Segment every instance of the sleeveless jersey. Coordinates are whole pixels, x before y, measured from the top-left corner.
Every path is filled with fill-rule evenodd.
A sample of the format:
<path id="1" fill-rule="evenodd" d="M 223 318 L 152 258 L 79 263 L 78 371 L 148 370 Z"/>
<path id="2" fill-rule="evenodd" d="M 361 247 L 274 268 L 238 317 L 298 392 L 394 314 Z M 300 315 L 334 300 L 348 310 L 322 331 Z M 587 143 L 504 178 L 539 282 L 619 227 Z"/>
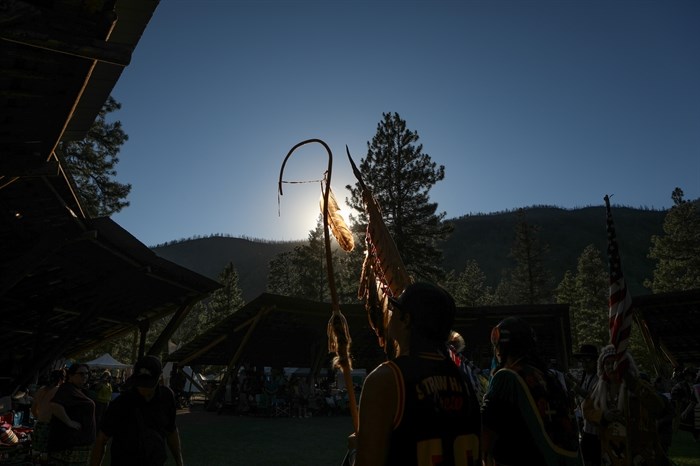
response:
<path id="1" fill-rule="evenodd" d="M 451 360 L 437 355 L 422 353 L 416 356 L 409 355 L 384 363 L 393 370 L 399 392 L 397 411 L 394 421 L 387 464 L 406 466 L 476 466 L 479 461 L 479 438 L 480 422 L 478 402 L 463 380 L 458 368 Z"/>

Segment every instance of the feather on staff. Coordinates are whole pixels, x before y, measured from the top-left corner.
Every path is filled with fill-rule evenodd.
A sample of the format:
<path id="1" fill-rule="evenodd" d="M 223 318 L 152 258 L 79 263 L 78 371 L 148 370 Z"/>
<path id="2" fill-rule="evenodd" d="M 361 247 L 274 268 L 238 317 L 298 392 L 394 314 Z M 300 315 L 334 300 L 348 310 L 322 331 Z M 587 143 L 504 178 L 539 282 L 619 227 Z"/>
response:
<path id="1" fill-rule="evenodd" d="M 356 178 L 361 188 L 363 201 L 368 218 L 366 233 L 366 251 L 358 291 L 358 297 L 364 301 L 369 321 L 378 338 L 380 346 L 387 352 L 393 349 L 386 346 L 386 333 L 388 296 L 397 296 L 413 281 L 408 273 L 394 241 L 383 220 L 380 209 L 373 195 L 364 182 L 361 173 L 355 164 L 346 145 L 346 152 Z"/>
<path id="2" fill-rule="evenodd" d="M 325 205 L 325 200 L 323 192 L 320 201 L 321 213 L 327 216 L 327 222 L 330 227 L 332 233 L 342 250 L 350 253 L 354 248 L 354 239 L 352 234 L 345 221 L 340 213 L 340 207 L 329 184 L 328 208 Z"/>
<path id="3" fill-rule="evenodd" d="M 348 392 L 349 406 L 355 431 L 357 432 L 359 424 L 359 418 L 351 373 L 352 369 L 350 355 L 351 339 L 347 321 L 340 309 L 333 271 L 329 230 L 333 229 L 336 240 L 340 234 L 343 244 L 348 245 L 349 241 L 344 231 L 350 232 L 338 212 L 338 205 L 333 196 L 334 207 L 330 206 L 331 193 L 330 184 L 332 169 L 332 153 L 329 146 L 323 141 L 319 139 L 309 139 L 296 144 L 288 153 L 283 162 L 280 172 L 278 187 L 278 194 L 282 195 L 282 181 L 284 168 L 288 159 L 297 148 L 310 143 L 319 143 L 326 149 L 328 156 L 328 167 L 324 177 L 325 185 L 325 191 L 322 184 L 323 197 L 321 203 L 321 207 L 324 226 L 324 238 L 327 274 L 331 297 L 332 314 L 327 327 L 329 352 L 335 352 L 334 365 L 342 370 Z"/>

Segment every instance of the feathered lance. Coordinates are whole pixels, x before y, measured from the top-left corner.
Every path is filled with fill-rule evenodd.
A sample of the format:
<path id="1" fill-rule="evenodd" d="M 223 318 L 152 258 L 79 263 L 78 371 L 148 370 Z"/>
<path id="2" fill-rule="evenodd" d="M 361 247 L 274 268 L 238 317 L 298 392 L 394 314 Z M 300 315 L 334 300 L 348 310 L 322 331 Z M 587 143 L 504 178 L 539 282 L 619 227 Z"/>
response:
<path id="1" fill-rule="evenodd" d="M 294 151 L 301 146 L 312 143 L 319 143 L 326 149 L 328 156 L 328 166 L 324 177 L 325 185 L 325 190 L 322 189 L 321 209 L 323 216 L 325 251 L 328 281 L 330 290 L 332 307 L 332 314 L 327 327 L 329 353 L 335 353 L 334 365 L 342 370 L 346 387 L 348 391 L 349 405 L 355 432 L 358 430 L 359 422 L 357 406 L 351 372 L 352 370 L 350 355 L 351 338 L 346 318 L 341 312 L 333 272 L 329 229 L 332 231 L 342 249 L 350 252 L 354 246 L 352 235 L 339 214 L 338 204 L 331 192 L 332 152 L 328 145 L 320 139 L 309 139 L 296 144 L 288 153 L 281 167 L 278 188 L 279 196 L 283 194 L 282 186 L 283 172 L 287 161 Z"/>
<path id="2" fill-rule="evenodd" d="M 368 218 L 366 233 L 366 251 L 359 284 L 358 297 L 364 301 L 370 324 L 377 336 L 379 344 L 388 356 L 392 358 L 394 348 L 386 343 L 386 332 L 388 296 L 398 296 L 413 281 L 408 273 L 394 241 L 383 220 L 380 209 L 374 197 L 365 183 L 346 146 L 346 152 L 356 178 L 361 188 L 363 201 Z"/>

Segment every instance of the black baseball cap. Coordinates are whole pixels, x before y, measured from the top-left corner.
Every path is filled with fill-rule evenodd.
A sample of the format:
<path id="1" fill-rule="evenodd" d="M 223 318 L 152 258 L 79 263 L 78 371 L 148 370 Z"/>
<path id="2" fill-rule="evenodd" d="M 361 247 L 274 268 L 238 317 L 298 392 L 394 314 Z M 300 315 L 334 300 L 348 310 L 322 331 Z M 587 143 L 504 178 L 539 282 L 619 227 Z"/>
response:
<path id="1" fill-rule="evenodd" d="M 138 360 L 134 367 L 133 375 L 126 382 L 127 386 L 132 387 L 154 388 L 158 383 L 162 372 L 162 364 L 159 358 L 151 355 L 147 355 Z"/>
<path id="2" fill-rule="evenodd" d="M 389 300 L 392 306 L 410 314 L 412 322 L 412 328 L 428 339 L 441 342 L 446 342 L 450 335 L 456 312 L 455 301 L 447 291 L 436 285 L 426 282 L 416 282 L 407 286 L 401 295 L 397 298 L 390 297 Z"/>

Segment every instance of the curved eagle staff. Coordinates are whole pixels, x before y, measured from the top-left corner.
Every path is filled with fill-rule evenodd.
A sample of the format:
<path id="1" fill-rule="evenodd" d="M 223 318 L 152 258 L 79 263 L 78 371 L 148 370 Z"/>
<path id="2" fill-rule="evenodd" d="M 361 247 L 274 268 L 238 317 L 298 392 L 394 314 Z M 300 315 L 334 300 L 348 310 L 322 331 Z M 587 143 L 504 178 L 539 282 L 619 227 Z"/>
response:
<path id="1" fill-rule="evenodd" d="M 332 307 L 332 314 L 327 327 L 329 353 L 336 353 L 333 364 L 342 370 L 346 387 L 348 391 L 349 405 L 355 432 L 357 432 L 359 423 L 357 405 L 351 373 L 352 369 L 350 358 L 351 339 L 347 320 L 340 310 L 339 301 L 334 279 L 329 232 L 329 228 L 342 249 L 348 252 L 354 248 L 354 242 L 351 232 L 338 212 L 339 206 L 331 190 L 332 156 L 331 150 L 325 142 L 319 139 L 309 139 L 296 144 L 288 153 L 281 167 L 278 188 L 279 196 L 283 195 L 282 186 L 282 180 L 284 168 L 288 159 L 297 148 L 310 143 L 319 143 L 325 148 L 328 154 L 328 166 L 324 177 L 325 185 L 325 190 L 322 189 L 321 210 L 323 216 L 325 251 L 328 281 L 330 290 Z"/>
<path id="2" fill-rule="evenodd" d="M 356 178 L 361 188 L 363 201 L 368 219 L 365 241 L 366 245 L 365 258 L 363 263 L 358 292 L 358 297 L 364 301 L 370 324 L 378 338 L 379 344 L 388 356 L 393 357 L 393 347 L 387 344 L 385 331 L 388 317 L 387 313 L 388 297 L 397 297 L 413 281 L 408 273 L 394 241 L 382 218 L 381 211 L 373 195 L 362 179 L 362 175 L 352 158 L 346 145 L 346 152 Z"/>

